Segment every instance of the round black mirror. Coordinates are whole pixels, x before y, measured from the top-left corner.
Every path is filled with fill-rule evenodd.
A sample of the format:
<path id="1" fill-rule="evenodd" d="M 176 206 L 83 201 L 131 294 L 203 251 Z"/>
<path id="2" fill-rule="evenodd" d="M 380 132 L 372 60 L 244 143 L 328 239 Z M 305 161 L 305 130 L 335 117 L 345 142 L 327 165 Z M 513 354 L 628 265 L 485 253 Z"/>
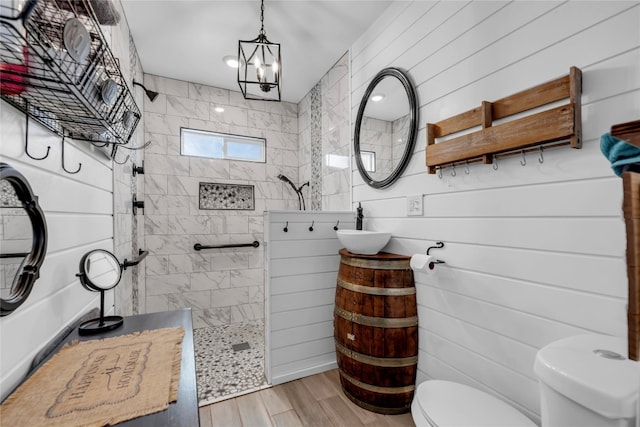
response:
<path id="1" fill-rule="evenodd" d="M 384 188 L 394 183 L 406 168 L 412 155 L 417 131 L 418 113 L 416 93 L 408 75 L 398 68 L 385 68 L 378 73 L 369 84 L 360 103 L 354 130 L 354 151 L 356 164 L 363 179 L 369 186 L 376 188 Z"/>
<path id="2" fill-rule="evenodd" d="M 95 249 L 85 254 L 80 260 L 78 276 L 83 287 L 90 291 L 100 292 L 101 296 L 100 305 L 100 317 L 95 319 L 89 320 L 83 323 L 79 327 L 79 335 L 85 335 L 94 334 L 115 329 L 123 324 L 123 318 L 120 316 L 104 316 L 104 295 L 105 291 L 112 289 L 119 283 L 122 275 L 122 266 L 116 257 L 111 252 L 101 249 Z"/>
<path id="3" fill-rule="evenodd" d="M 8 315 L 25 302 L 39 276 L 40 268 L 45 259 L 47 244 L 47 228 L 44 214 L 38 203 L 38 197 L 34 195 L 29 183 L 23 175 L 6 163 L 0 163 L 0 240 L 0 279 L 0 316 Z"/>

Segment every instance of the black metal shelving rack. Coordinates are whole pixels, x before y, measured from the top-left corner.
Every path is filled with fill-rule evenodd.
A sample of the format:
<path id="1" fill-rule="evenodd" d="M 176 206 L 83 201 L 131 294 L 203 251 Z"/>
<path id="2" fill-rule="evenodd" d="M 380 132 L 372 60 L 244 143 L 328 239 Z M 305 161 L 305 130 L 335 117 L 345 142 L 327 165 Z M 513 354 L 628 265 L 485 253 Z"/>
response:
<path id="1" fill-rule="evenodd" d="M 89 141 L 100 146 L 113 143 L 114 153 L 117 146 L 127 144 L 140 120 L 141 115 L 119 66 L 103 35 L 89 0 L 1 0 L 0 8 L 0 94 L 3 99 L 56 134 L 78 140 Z M 85 35 L 89 35 L 90 47 L 85 46 L 82 57 L 78 58 L 78 53 L 74 52 L 72 44 L 82 42 Z M 76 34 L 65 32 L 65 26 L 74 23 L 79 30 Z M 110 94 L 104 85 L 110 85 Z"/>

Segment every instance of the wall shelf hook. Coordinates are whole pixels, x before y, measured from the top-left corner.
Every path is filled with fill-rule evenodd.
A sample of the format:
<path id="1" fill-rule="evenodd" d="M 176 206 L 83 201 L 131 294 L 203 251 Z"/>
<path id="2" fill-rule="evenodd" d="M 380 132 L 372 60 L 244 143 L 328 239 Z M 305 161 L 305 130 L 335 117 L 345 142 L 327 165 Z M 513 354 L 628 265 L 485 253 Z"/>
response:
<path id="1" fill-rule="evenodd" d="M 522 166 L 526 166 L 527 162 L 526 163 L 525 150 L 523 150 L 525 149 L 521 150 L 522 160 L 521 159 L 520 163 Z"/>
<path id="2" fill-rule="evenodd" d="M 65 148 L 65 137 L 63 134 L 61 142 L 62 149 L 61 152 L 61 161 L 62 167 L 64 171 L 70 174 L 76 174 L 80 171 L 82 167 L 82 163 L 79 163 L 77 170 L 72 172 L 65 167 L 65 156 L 64 152 Z"/>
<path id="3" fill-rule="evenodd" d="M 112 160 L 117 164 L 122 165 L 128 162 L 130 155 L 126 155 L 126 157 L 124 161 L 120 162 L 116 160 L 117 147 L 116 147 L 113 152 Z"/>
<path id="4" fill-rule="evenodd" d="M 314 231 L 313 224 L 314 226 L 315 221 L 312 221 L 312 223 L 310 227 L 309 226 L 309 231 L 312 232 Z"/>
<path id="5" fill-rule="evenodd" d="M 121 144 L 120 145 L 123 149 L 132 150 L 130 151 L 140 150 L 145 148 L 151 145 L 152 141 L 150 140 L 148 141 L 142 145 L 137 147 L 131 147 Z"/>
<path id="6" fill-rule="evenodd" d="M 47 146 L 47 149 L 45 155 L 41 157 L 36 157 L 30 154 L 28 150 L 29 134 L 29 114 L 26 114 L 25 119 L 25 152 L 29 158 L 33 159 L 34 160 L 43 160 L 47 158 L 49 154 L 51 146 Z M 28 109 L 28 104 L 26 108 Z"/>
<path id="7" fill-rule="evenodd" d="M 336 224 L 333 228 L 336 232 L 339 228 L 338 226 L 339 226 L 340 221 L 338 220 Z"/>
<path id="8" fill-rule="evenodd" d="M 286 221 L 285 228 L 284 226 L 283 230 L 285 233 L 289 231 L 288 228 L 288 221 Z"/>
<path id="9" fill-rule="evenodd" d="M 543 149 L 543 145 L 539 146 L 539 156 L 538 160 L 540 164 L 543 164 L 544 162 Z"/>

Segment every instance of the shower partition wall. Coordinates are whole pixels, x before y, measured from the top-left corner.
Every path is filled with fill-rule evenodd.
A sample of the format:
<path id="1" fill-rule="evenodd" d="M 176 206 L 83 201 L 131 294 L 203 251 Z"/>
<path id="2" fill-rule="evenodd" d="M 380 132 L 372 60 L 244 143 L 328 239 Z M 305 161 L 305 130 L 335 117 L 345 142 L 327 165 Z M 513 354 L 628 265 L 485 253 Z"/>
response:
<path id="1" fill-rule="evenodd" d="M 275 385 L 331 369 L 337 368 L 333 335 L 333 315 L 336 279 L 340 261 L 338 251 L 341 247 L 335 229 L 355 229 L 355 212 L 319 212 L 265 211 L 265 338 L 266 342 L 265 365 L 267 380 L 270 384 Z"/>

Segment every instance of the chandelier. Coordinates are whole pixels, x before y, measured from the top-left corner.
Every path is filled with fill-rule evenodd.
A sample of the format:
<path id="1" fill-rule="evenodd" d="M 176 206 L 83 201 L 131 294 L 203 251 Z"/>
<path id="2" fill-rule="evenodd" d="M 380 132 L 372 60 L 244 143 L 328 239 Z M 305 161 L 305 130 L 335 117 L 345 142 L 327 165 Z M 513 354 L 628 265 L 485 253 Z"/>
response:
<path id="1" fill-rule="evenodd" d="M 252 40 L 240 40 L 238 46 L 238 83 L 245 99 L 256 100 L 281 101 L 281 82 L 282 70 L 279 43 L 272 43 L 267 39 L 264 27 L 264 0 L 261 0 L 261 28 L 258 37 Z"/>

